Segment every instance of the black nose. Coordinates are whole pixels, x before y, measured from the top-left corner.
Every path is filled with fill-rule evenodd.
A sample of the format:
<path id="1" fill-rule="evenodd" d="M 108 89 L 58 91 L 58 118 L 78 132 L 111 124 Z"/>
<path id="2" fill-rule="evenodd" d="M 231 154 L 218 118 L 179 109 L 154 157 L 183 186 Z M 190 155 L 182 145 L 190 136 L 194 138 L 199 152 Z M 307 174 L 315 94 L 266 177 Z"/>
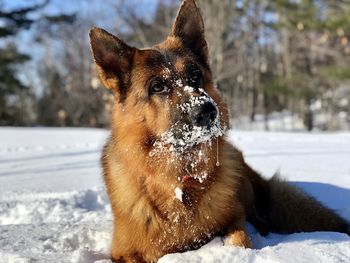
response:
<path id="1" fill-rule="evenodd" d="M 195 121 L 197 126 L 210 126 L 215 120 L 218 114 L 217 109 L 212 102 L 205 102 L 199 109 L 199 113 L 195 117 Z"/>

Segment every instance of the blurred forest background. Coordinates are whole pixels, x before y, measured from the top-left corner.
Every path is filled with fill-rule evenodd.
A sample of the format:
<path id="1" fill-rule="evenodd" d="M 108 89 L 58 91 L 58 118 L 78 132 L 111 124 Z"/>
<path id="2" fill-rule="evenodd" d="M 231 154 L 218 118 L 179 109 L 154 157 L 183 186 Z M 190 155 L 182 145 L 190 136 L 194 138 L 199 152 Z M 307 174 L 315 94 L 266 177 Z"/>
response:
<path id="1" fill-rule="evenodd" d="M 207 40 L 209 45 L 211 63 L 218 87 L 224 95 L 231 112 L 232 126 L 241 129 L 282 130 L 350 130 L 350 0 L 198 0 L 204 16 Z M 94 25 L 102 27 L 137 47 L 150 46 L 166 37 L 181 1 L 161 0 L 77 0 L 71 1 L 49 0 L 0 0 L 0 126 L 70 126 L 105 127 L 109 125 L 109 115 L 113 106 L 113 95 L 103 88 L 98 79 L 89 50 L 88 31 Z"/>

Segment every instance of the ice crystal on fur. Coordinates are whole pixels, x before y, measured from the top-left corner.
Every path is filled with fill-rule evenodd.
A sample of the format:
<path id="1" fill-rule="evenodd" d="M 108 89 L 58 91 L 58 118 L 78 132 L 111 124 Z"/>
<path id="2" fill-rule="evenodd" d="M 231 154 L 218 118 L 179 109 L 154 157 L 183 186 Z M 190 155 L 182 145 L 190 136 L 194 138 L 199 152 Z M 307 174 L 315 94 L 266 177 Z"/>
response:
<path id="1" fill-rule="evenodd" d="M 181 202 L 182 202 L 182 198 L 183 194 L 182 190 L 178 187 L 176 187 L 175 190 L 175 197 Z"/>
<path id="2" fill-rule="evenodd" d="M 194 90 L 195 89 L 191 87 L 186 85 L 184 88 L 184 91 L 187 92 L 193 92 Z"/>
<path id="3" fill-rule="evenodd" d="M 176 81 L 176 85 L 179 87 L 183 87 L 183 84 L 181 79 L 177 79 Z"/>

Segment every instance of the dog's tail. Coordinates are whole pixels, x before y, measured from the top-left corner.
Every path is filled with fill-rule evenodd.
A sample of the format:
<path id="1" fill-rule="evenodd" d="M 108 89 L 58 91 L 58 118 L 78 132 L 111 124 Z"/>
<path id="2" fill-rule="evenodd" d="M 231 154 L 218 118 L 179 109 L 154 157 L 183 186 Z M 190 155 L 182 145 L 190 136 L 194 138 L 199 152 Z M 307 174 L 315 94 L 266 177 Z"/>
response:
<path id="1" fill-rule="evenodd" d="M 277 176 L 275 176 L 266 182 L 264 179 L 268 196 L 266 206 L 267 210 L 264 216 L 270 232 L 285 233 L 303 232 L 322 231 L 332 231 L 345 233 L 350 236 L 350 225 L 347 221 L 318 201 L 314 198 L 308 195 L 300 189 L 282 180 Z"/>

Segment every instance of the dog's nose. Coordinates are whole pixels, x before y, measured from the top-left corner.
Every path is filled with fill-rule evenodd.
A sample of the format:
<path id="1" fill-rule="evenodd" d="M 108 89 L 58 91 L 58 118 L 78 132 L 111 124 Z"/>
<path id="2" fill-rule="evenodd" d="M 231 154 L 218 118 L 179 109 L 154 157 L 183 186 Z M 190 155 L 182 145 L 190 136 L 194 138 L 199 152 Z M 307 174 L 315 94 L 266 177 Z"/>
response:
<path id="1" fill-rule="evenodd" d="M 199 112 L 195 118 L 196 125 L 201 126 L 210 126 L 215 120 L 218 114 L 217 109 L 213 103 L 211 102 L 206 102 L 199 108 Z"/>

